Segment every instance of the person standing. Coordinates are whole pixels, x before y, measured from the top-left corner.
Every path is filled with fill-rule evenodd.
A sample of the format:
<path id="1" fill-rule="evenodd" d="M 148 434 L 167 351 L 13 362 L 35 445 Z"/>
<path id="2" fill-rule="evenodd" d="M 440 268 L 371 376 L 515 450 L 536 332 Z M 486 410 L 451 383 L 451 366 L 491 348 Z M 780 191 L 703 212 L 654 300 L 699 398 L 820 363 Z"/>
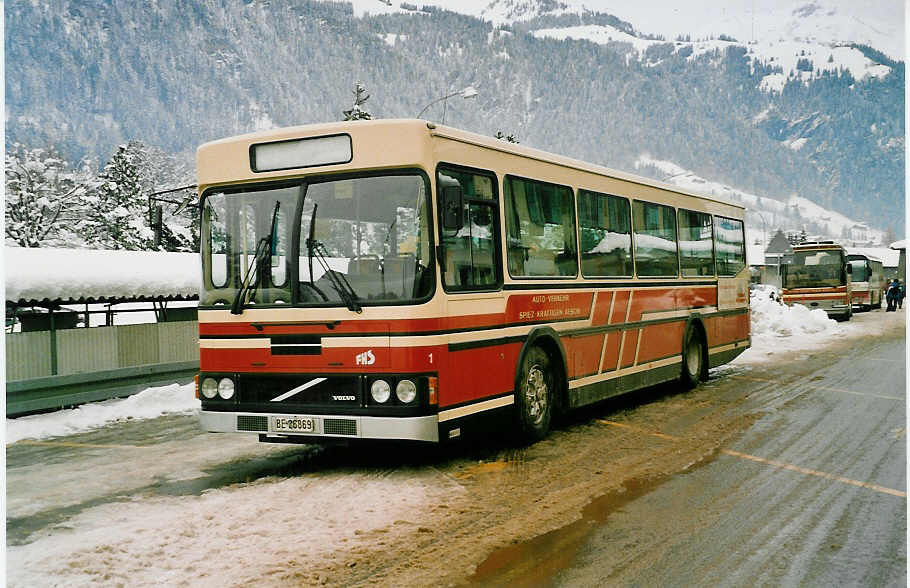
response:
<path id="1" fill-rule="evenodd" d="M 891 312 L 896 311 L 898 299 L 900 295 L 900 288 L 898 280 L 895 277 L 888 286 L 886 294 L 887 304 L 887 312 Z"/>

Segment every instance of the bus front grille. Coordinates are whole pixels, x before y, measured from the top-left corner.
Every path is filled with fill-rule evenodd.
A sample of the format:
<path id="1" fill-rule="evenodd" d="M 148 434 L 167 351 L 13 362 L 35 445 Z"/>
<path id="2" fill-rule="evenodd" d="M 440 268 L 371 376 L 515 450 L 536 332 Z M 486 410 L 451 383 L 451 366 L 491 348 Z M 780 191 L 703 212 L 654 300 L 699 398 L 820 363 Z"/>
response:
<path id="1" fill-rule="evenodd" d="M 260 432 L 268 432 L 268 421 L 266 416 L 237 415 L 237 431 Z"/>
<path id="2" fill-rule="evenodd" d="M 324 434 L 339 435 L 349 435 L 353 436 L 357 434 L 356 420 L 344 419 L 325 418 L 323 425 L 323 430 Z"/>

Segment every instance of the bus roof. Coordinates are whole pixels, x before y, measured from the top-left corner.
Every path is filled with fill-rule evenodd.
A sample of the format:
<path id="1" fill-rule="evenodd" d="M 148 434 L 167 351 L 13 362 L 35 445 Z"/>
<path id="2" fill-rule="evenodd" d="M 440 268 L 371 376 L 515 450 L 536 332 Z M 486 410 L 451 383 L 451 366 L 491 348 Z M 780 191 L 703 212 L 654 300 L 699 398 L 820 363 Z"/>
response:
<path id="1" fill-rule="evenodd" d="M 837 250 L 843 250 L 846 254 L 846 249 L 840 244 L 830 241 L 825 241 L 821 242 L 808 242 L 795 245 L 792 247 L 794 251 L 803 250 L 824 250 L 828 249 Z"/>
<path id="2" fill-rule="evenodd" d="M 229 137 L 205 143 L 197 149 L 198 180 L 200 191 L 209 185 L 232 181 L 252 179 L 252 171 L 240 178 L 236 172 L 237 157 L 225 159 L 226 149 L 238 153 L 242 151 L 244 158 L 253 145 L 294 139 L 333 135 L 348 133 L 356 143 L 357 136 L 378 135 L 392 136 L 399 141 L 408 135 L 423 134 L 428 138 L 438 137 L 504 153 L 511 154 L 554 165 L 613 178 L 678 194 L 708 200 L 745 210 L 745 206 L 723 197 L 701 193 L 640 176 L 537 149 L 466 131 L 418 119 L 382 119 L 366 121 L 349 121 L 315 124 L 281 128 Z M 350 166 L 326 165 L 282 170 L 281 175 L 342 171 Z M 219 162 L 212 169 L 201 169 L 203 160 L 211 166 L 213 161 Z M 256 173 L 257 178 L 268 179 L 276 174 Z M 232 168 L 225 163 L 230 160 L 236 165 Z M 246 170 L 250 161 L 246 160 Z"/>

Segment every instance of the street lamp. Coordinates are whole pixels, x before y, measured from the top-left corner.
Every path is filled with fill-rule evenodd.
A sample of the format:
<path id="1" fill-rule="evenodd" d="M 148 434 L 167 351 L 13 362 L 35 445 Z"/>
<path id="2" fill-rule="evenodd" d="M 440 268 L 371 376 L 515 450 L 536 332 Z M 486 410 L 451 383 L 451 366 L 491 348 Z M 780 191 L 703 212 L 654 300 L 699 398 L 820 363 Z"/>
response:
<path id="1" fill-rule="evenodd" d="M 460 95 L 463 98 L 468 99 L 477 96 L 478 92 L 473 86 L 469 86 L 461 90 L 443 96 L 432 101 L 423 108 L 417 116 L 416 118 L 420 118 L 429 107 L 441 101 L 444 101 L 444 111 L 442 119 L 442 124 L 444 124 L 445 120 L 447 105 L 447 99 Z"/>

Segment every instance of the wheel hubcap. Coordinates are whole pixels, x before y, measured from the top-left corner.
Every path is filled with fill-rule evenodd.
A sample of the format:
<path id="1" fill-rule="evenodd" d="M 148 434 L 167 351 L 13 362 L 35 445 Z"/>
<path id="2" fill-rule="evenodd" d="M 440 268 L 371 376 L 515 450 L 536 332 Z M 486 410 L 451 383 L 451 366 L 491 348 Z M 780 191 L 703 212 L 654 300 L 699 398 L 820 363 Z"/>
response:
<path id="1" fill-rule="evenodd" d="M 533 423 L 537 424 L 541 422 L 543 418 L 547 408 L 548 389 L 545 375 L 538 365 L 534 364 L 529 370 L 526 382 L 525 393 L 526 404 L 528 408 L 528 413 Z"/>
<path id="2" fill-rule="evenodd" d="M 687 368 L 689 373 L 694 377 L 698 374 L 701 361 L 701 348 L 699 344 L 696 340 L 691 340 L 688 346 L 687 353 Z"/>

